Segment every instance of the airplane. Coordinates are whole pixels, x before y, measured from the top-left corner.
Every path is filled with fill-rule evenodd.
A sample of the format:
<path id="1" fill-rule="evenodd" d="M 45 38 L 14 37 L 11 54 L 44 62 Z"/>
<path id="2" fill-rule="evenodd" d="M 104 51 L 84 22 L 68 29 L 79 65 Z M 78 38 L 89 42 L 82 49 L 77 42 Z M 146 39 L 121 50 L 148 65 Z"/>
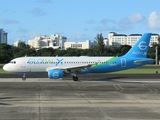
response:
<path id="1" fill-rule="evenodd" d="M 96 57 L 83 56 L 77 57 L 66 57 L 60 56 L 52 57 L 40 57 L 42 56 L 36 57 L 28 57 L 28 56 L 16 58 L 12 60 L 8 63 L 3 66 L 4 71 L 19 73 L 23 74 L 22 79 L 22 80 L 26 80 L 26 74 L 35 73 L 48 73 L 48 78 L 51 79 L 57 79 L 65 77 L 63 76 L 71 75 L 74 81 L 78 81 L 78 77 L 77 74 L 98 73 L 105 73 L 117 71 L 124 70 L 136 67 L 139 67 L 144 65 L 149 64 L 154 62 L 154 59 L 148 58 L 146 57 L 147 55 L 148 50 L 151 36 L 151 33 L 145 33 L 125 55 L 119 57 L 117 56 L 113 57 L 109 56 L 101 57 L 96 56 Z"/>

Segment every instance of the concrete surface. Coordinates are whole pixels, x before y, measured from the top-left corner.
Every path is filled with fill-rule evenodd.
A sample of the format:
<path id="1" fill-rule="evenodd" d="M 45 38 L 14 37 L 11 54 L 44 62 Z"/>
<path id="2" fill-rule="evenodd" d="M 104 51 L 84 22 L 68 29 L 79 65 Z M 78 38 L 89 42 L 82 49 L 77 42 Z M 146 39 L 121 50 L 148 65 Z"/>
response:
<path id="1" fill-rule="evenodd" d="M 0 120 L 145 120 L 160 120 L 160 79 L 118 79 L 94 80 L 82 80 L 78 82 L 75 82 L 71 80 L 50 80 L 46 78 L 29 78 L 25 81 L 23 81 L 19 78 L 0 78 Z"/>

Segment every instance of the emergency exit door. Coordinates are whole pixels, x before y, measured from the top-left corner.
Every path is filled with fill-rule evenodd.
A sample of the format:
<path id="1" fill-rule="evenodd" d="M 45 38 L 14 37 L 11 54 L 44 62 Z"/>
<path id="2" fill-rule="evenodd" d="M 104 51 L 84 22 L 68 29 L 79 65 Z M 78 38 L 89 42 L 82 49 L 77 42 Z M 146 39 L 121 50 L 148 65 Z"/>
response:
<path id="1" fill-rule="evenodd" d="M 121 58 L 121 67 L 126 67 L 126 58 Z"/>

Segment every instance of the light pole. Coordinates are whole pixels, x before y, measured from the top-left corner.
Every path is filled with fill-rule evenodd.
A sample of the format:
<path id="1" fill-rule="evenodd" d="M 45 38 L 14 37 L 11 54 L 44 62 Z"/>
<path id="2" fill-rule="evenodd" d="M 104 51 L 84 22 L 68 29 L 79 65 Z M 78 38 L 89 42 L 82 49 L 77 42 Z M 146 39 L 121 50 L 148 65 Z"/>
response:
<path id="1" fill-rule="evenodd" d="M 155 60 L 157 66 L 158 64 L 158 46 L 156 46 L 155 49 L 156 53 L 155 51 Z"/>

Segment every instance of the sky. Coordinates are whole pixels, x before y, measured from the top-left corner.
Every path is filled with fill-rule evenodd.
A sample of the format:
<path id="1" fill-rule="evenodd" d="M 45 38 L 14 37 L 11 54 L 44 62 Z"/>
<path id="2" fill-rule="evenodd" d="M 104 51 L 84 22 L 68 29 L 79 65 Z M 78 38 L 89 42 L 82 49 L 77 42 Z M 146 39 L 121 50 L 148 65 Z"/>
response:
<path id="1" fill-rule="evenodd" d="M 87 40 L 96 41 L 95 37 L 102 32 L 103 37 L 107 38 L 109 32 L 115 32 L 118 34 L 127 34 L 125 35 L 134 34 L 142 34 L 148 32 L 159 34 L 160 32 L 160 0 L 99 0 L 0 0 L 0 28 L 4 28 L 4 31 L 8 33 L 8 44 L 12 44 L 18 40 L 25 41 L 26 45 L 28 42 L 28 40 L 33 39 L 37 36 L 41 35 L 45 35 L 49 36 L 53 34 L 59 34 L 66 37 L 69 42 L 82 42 Z"/>

